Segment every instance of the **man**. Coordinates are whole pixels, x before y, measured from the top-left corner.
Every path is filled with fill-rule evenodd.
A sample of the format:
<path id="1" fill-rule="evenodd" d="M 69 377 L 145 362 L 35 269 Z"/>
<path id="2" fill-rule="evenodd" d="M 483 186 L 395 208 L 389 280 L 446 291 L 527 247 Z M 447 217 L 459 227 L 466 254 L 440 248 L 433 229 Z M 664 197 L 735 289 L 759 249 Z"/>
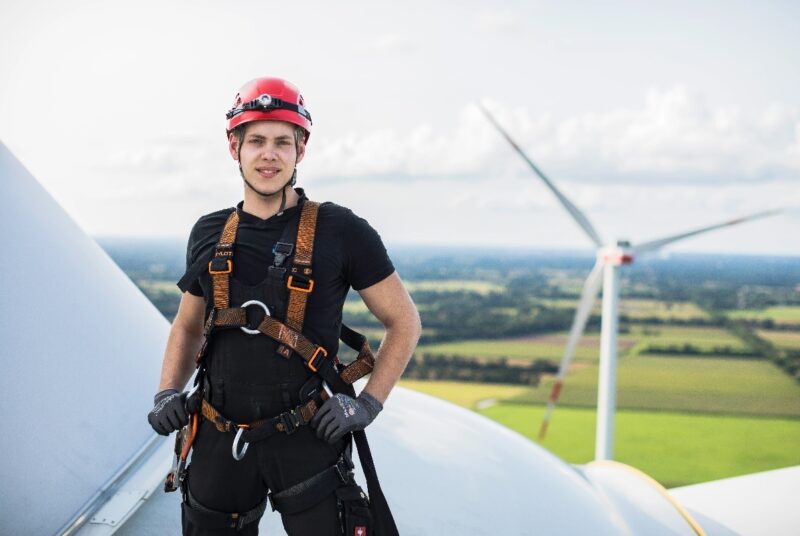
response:
<path id="1" fill-rule="evenodd" d="M 184 534 L 256 534 L 268 494 L 289 535 L 368 534 L 370 513 L 376 514 L 375 499 L 384 500 L 373 471 L 365 465 L 373 506 L 353 480 L 350 456 L 351 437 L 355 436 L 362 461 L 369 456 L 363 429 L 374 420 L 410 358 L 421 331 L 418 313 L 394 268 L 376 231 L 346 208 L 330 203 L 317 204 L 308 200 L 301 188 L 292 188 L 310 136 L 311 117 L 296 86 L 278 78 L 260 78 L 243 85 L 227 115 L 228 148 L 243 178 L 244 200 L 235 208 L 203 215 L 192 229 L 187 248 L 187 273 L 179 283 L 183 296 L 168 339 L 158 393 L 148 419 L 156 432 L 166 435 L 193 421 L 194 440 L 190 471 L 176 475 L 184 493 L 182 522 Z M 358 291 L 368 308 L 385 327 L 385 335 L 375 359 L 361 337 L 342 325 L 342 307 L 350 286 Z M 347 368 L 337 360 L 340 331 L 343 340 L 360 351 L 357 360 Z M 384 519 L 376 520 L 379 532 L 397 532 L 386 506 Z M 180 393 L 197 364 L 196 393 Z M 357 397 L 351 383 L 371 370 L 370 379 Z"/>

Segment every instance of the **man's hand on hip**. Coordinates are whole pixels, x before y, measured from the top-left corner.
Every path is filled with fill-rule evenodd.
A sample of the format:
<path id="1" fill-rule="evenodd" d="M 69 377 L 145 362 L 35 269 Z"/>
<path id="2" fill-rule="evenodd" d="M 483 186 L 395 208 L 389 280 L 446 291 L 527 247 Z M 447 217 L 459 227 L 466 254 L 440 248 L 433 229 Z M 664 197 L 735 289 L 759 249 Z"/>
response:
<path id="1" fill-rule="evenodd" d="M 362 392 L 356 399 L 341 393 L 335 395 L 324 403 L 310 423 L 317 430 L 317 437 L 333 444 L 349 432 L 362 430 L 369 425 L 383 408 L 382 404 L 368 393 Z"/>
<path id="2" fill-rule="evenodd" d="M 148 421 L 155 431 L 161 435 L 168 435 L 172 432 L 181 428 L 189 423 L 189 415 L 186 409 L 185 404 L 187 392 L 180 393 L 174 389 L 165 389 L 154 396 L 154 407 L 148 415 Z"/>

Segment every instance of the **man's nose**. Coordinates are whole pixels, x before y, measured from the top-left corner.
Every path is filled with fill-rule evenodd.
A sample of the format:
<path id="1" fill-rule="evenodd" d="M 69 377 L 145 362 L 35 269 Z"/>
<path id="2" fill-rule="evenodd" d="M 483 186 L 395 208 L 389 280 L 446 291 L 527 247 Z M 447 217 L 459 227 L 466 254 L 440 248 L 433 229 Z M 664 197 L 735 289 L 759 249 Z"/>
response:
<path id="1" fill-rule="evenodd" d="M 266 143 L 263 148 L 261 155 L 262 159 L 269 160 L 273 160 L 277 159 L 277 148 L 274 144 Z"/>

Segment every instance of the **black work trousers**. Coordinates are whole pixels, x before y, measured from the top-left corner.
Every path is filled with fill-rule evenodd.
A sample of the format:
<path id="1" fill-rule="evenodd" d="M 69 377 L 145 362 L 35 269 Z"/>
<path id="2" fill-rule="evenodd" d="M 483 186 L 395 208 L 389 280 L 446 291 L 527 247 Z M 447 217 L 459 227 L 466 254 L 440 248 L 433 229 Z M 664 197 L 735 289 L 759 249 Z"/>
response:
<path id="1" fill-rule="evenodd" d="M 192 459 L 188 474 L 188 485 L 193 498 L 207 508 L 225 513 L 249 511 L 264 501 L 269 491 L 278 492 L 307 479 L 335 464 L 345 447 L 345 439 L 330 445 L 317 438 L 311 426 L 303 426 L 290 435 L 279 433 L 263 441 L 250 445 L 243 460 L 235 461 L 231 452 L 234 434 L 217 432 L 213 424 L 203 419 L 193 446 Z M 341 536 L 342 532 L 338 502 L 335 493 L 309 509 L 293 514 L 281 515 L 284 527 L 289 536 Z M 182 515 L 183 534 L 189 536 L 249 536 L 258 534 L 258 521 L 251 522 L 238 531 L 234 528 L 208 529 L 196 525 Z"/>

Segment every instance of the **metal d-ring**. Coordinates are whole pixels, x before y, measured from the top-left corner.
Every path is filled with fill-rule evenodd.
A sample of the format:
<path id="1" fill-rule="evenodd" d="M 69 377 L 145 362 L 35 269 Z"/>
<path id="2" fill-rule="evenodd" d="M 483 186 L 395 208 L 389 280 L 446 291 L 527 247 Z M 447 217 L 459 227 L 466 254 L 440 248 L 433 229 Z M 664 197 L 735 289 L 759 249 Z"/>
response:
<path id="1" fill-rule="evenodd" d="M 243 309 L 251 305 L 256 305 L 260 307 L 264 310 L 266 316 L 271 316 L 268 308 L 263 302 L 256 300 L 249 300 L 241 305 L 242 310 Z M 240 329 L 247 334 L 256 335 L 261 332 L 256 329 L 251 329 L 246 326 L 240 326 Z"/>
<path id="2" fill-rule="evenodd" d="M 243 432 L 245 428 L 240 427 L 237 432 L 234 440 L 232 446 L 232 456 L 236 461 L 240 461 L 245 455 L 249 447 L 249 443 L 245 442 L 243 447 L 239 453 L 237 446 L 241 438 Z"/>
<path id="3" fill-rule="evenodd" d="M 321 387 L 322 385 L 323 390 L 327 393 L 329 398 L 333 398 L 334 394 L 328 385 L 327 382 L 323 381 Z"/>

